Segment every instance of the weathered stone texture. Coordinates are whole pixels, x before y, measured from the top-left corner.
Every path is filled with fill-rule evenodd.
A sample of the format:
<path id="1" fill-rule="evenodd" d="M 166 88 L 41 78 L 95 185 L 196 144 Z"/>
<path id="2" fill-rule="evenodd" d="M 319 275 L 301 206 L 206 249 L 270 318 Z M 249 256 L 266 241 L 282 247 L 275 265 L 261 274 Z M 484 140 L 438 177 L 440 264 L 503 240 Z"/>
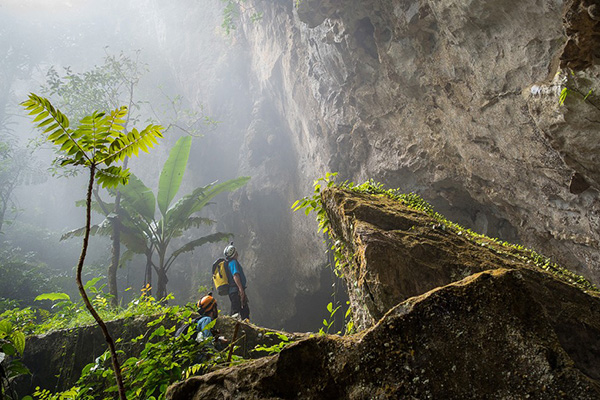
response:
<path id="1" fill-rule="evenodd" d="M 345 244 L 347 254 L 354 259 L 343 270 L 345 278 L 363 293 L 352 298 L 354 315 L 362 333 L 343 337 L 327 335 L 306 338 L 288 346 L 279 354 L 193 378 L 170 386 L 165 397 L 172 400 L 220 398 L 253 399 L 391 399 L 406 398 L 443 399 L 520 398 L 550 399 L 563 398 L 594 399 L 600 396 L 600 297 L 597 290 L 584 291 L 563 276 L 547 272 L 520 258 L 526 253 L 489 241 L 477 245 L 451 229 L 445 229 L 427 215 L 384 197 L 354 193 L 333 188 L 322 194 L 334 237 Z"/>
<path id="2" fill-rule="evenodd" d="M 467 1 L 307 0 L 299 2 L 254 0 L 246 2 L 236 29 L 228 39 L 211 35 L 220 21 L 201 18 L 207 6 L 191 6 L 180 20 L 187 30 L 177 38 L 185 47 L 168 49 L 188 97 L 203 99 L 217 119 L 228 121 L 218 137 L 205 138 L 205 154 L 195 161 L 197 171 L 212 180 L 210 168 L 226 150 L 237 163 L 220 171 L 223 176 L 252 175 L 254 179 L 242 193 L 231 196 L 235 210 L 219 220 L 237 235 L 254 286 L 250 288 L 256 318 L 270 324 L 293 316 L 297 305 L 272 301 L 283 292 L 290 296 L 315 290 L 317 270 L 327 261 L 316 248 L 324 248 L 311 220 L 282 206 L 310 193 L 312 181 L 331 171 L 338 171 L 341 178 L 357 182 L 371 178 L 407 192 L 418 192 L 447 217 L 484 234 L 533 247 L 599 284 L 600 247 L 599 152 L 600 112 L 598 96 L 598 3 L 590 0 Z M 563 105 L 558 102 L 563 87 L 572 89 Z M 249 21 L 254 12 L 263 12 L 259 22 Z M 280 260 L 287 260 L 284 274 Z M 565 68 L 575 68 L 574 76 Z"/>
<path id="3" fill-rule="evenodd" d="M 594 399 L 600 396 L 600 341 L 600 299 L 586 294 L 543 273 L 527 270 L 500 269 L 476 274 L 458 282 L 405 301 L 386 314 L 378 324 L 361 335 L 344 338 L 323 336 L 306 339 L 289 346 L 277 355 L 194 378 L 171 386 L 167 392 L 167 399 L 178 400 L 218 398 L 255 399 L 378 399 L 423 398 L 468 399 L 493 398 L 515 399 L 527 396 L 538 399 L 574 398 L 581 399 Z"/>

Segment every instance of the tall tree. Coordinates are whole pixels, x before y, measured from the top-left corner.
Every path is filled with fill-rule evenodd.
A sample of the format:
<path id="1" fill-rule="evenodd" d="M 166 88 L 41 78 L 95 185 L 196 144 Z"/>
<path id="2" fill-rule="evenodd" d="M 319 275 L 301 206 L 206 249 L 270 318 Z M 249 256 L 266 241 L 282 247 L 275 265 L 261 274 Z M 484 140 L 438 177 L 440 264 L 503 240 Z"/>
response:
<path id="1" fill-rule="evenodd" d="M 83 168 L 89 172 L 89 177 L 86 198 L 86 225 L 82 248 L 77 267 L 76 280 L 79 291 L 86 307 L 101 329 L 109 347 L 120 399 L 126 400 L 126 395 L 114 341 L 106 325 L 91 303 L 83 285 L 81 277 L 88 246 L 91 224 L 91 204 L 93 187 L 96 181 L 104 187 L 116 187 L 120 184 L 127 184 L 130 175 L 128 170 L 115 164 L 122 162 L 125 157 L 138 154 L 139 150 L 147 151 L 157 143 L 157 139 L 162 137 L 162 126 L 149 125 L 141 131 L 134 128 L 127 134 L 123 133 L 123 126 L 127 113 L 127 107 L 116 108 L 112 113 L 96 112 L 81 119 L 79 126 L 74 129 L 70 128 L 68 118 L 57 109 L 46 99 L 30 93 L 29 99 L 22 103 L 30 115 L 36 116 L 33 121 L 42 132 L 46 139 L 59 148 L 61 153 L 60 164 Z"/>
<path id="2" fill-rule="evenodd" d="M 139 105 L 135 98 L 135 91 L 146 66 L 138 61 L 139 52 L 133 58 L 123 53 L 116 55 L 106 54 L 103 64 L 81 73 L 75 72 L 69 67 L 64 68 L 63 76 L 53 66 L 48 70 L 46 84 L 42 87 L 43 91 L 60 102 L 60 107 L 64 109 L 75 118 L 81 118 L 96 109 L 115 109 L 119 104 L 126 103 L 129 110 L 139 109 Z M 118 305 L 118 293 L 117 272 L 120 261 L 121 250 L 120 245 L 120 225 L 118 219 L 111 226 L 111 260 L 107 272 L 108 287 L 113 306 Z M 126 134 L 131 118 L 135 122 L 138 118 L 129 111 L 123 125 L 123 129 Z M 120 207 L 120 195 L 117 196 L 110 212 L 117 214 Z M 129 159 L 125 157 L 122 167 L 127 168 Z"/>

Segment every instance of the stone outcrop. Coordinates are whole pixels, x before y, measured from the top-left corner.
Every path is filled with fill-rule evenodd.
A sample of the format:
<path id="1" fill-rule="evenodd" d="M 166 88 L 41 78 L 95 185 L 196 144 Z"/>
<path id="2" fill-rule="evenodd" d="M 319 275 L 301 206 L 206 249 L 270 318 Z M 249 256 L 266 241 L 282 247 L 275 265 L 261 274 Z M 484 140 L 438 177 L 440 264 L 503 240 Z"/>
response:
<path id="1" fill-rule="evenodd" d="M 17 380 L 16 390 L 21 396 L 30 395 L 37 386 L 54 391 L 65 390 L 75 385 L 84 366 L 94 361 L 107 350 L 107 345 L 101 330 L 96 324 L 83 327 L 53 331 L 48 334 L 28 337 L 22 360 L 25 365 L 31 371 L 31 375 L 24 375 Z M 138 354 L 143 348 L 144 343 L 140 342 L 136 345 L 131 345 L 130 340 L 138 336 L 148 334 L 149 329 L 147 324 L 157 318 L 153 317 L 133 318 L 106 322 L 107 326 L 114 339 L 121 338 L 118 350 L 123 350 L 127 354 Z M 174 322 L 165 323 L 166 327 L 173 326 Z"/>
<path id="2" fill-rule="evenodd" d="M 316 248 L 325 249 L 311 219 L 299 214 L 290 214 L 288 205 L 311 192 L 312 181 L 329 172 L 339 171 L 341 179 L 359 182 L 372 178 L 390 187 L 420 194 L 447 217 L 478 232 L 540 250 L 563 265 L 600 284 L 600 220 L 598 138 L 600 120 L 597 0 L 547 1 L 470 1 L 304 0 L 299 2 L 251 0 L 243 3 L 236 28 L 227 38 L 217 33 L 222 20 L 217 1 L 188 6 L 183 13 L 170 4 L 155 3 L 156 30 L 164 36 L 165 52 L 188 98 L 202 100 L 206 113 L 223 122 L 216 132 L 207 134 L 192 167 L 200 183 L 251 174 L 252 182 L 215 213 L 225 230 L 233 231 L 252 284 L 249 288 L 256 322 L 282 327 L 304 304 L 291 299 L 317 291 L 319 268 L 328 261 Z M 566 87 L 570 90 L 562 105 L 559 96 Z M 250 21 L 257 12 L 262 14 L 258 21 Z M 278 301 L 283 294 L 290 300 Z"/>
<path id="3" fill-rule="evenodd" d="M 28 337 L 22 360 L 32 374 L 19 377 L 16 382 L 15 389 L 21 396 L 30 395 L 37 386 L 54 391 L 62 391 L 73 387 L 79 378 L 82 370 L 87 364 L 92 363 L 108 349 L 100 328 L 95 325 L 54 331 L 44 335 Z M 249 359 L 262 357 L 266 353 L 254 350 L 258 346 L 267 347 L 281 342 L 276 334 L 281 332 L 270 330 L 237 320 L 222 314 L 216 321 L 214 331 L 231 342 L 235 337 L 236 348 L 233 354 Z M 118 350 L 123 351 L 121 362 L 128 357 L 139 356 L 145 345 L 145 340 L 140 340 L 133 343 L 132 339 L 142 336 L 148 338 L 158 325 L 153 327 L 148 325 L 156 320 L 157 316 L 142 317 L 121 319 L 107 322 L 107 326 L 113 337 L 122 339 L 117 344 Z M 176 322 L 170 318 L 165 318 L 159 323 L 166 328 L 173 328 Z M 286 335 L 290 341 L 298 340 L 308 335 L 300 333 L 287 333 Z"/>
<path id="4" fill-rule="evenodd" d="M 364 307 L 376 323 L 358 334 L 342 337 L 326 335 L 307 338 L 290 345 L 278 354 L 190 379 L 170 387 L 166 397 L 172 400 L 216 398 L 273 399 L 360 399 L 443 398 L 447 399 L 516 398 L 554 399 L 559 398 L 595 399 L 600 395 L 600 297 L 596 290 L 586 292 L 565 279 L 520 260 L 520 252 L 500 251 L 501 245 L 475 245 L 454 231 L 435 226 L 429 216 L 384 198 L 331 189 L 322 194 L 332 227 L 341 240 L 351 240 L 348 250 L 358 262 L 343 270 L 347 279 L 363 289 L 363 296 L 353 298 L 355 310 Z M 399 303 L 385 310 L 396 298 Z"/>
<path id="5" fill-rule="evenodd" d="M 514 268 L 522 265 L 527 252 L 503 246 L 484 237 L 476 241 L 466 232 L 455 232 L 433 217 L 412 209 L 398 201 L 384 196 L 376 196 L 329 188 L 322 191 L 321 198 L 331 224 L 331 229 L 336 241 L 342 241 L 347 263 L 343 265 L 343 272 L 352 304 L 355 323 L 362 329 L 371 326 L 389 310 L 403 300 L 456 281 L 478 272 L 498 268 Z M 489 250 L 482 251 L 482 245 Z"/>

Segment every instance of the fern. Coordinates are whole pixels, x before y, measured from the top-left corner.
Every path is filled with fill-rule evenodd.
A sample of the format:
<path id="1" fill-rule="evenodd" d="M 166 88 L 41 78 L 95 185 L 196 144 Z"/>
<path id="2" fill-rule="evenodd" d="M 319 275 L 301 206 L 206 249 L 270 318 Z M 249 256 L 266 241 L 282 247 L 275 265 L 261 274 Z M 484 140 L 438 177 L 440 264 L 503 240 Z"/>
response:
<path id="1" fill-rule="evenodd" d="M 102 112 L 95 112 L 91 115 L 83 118 L 76 129 L 72 129 L 68 118 L 59 110 L 52 106 L 49 100 L 31 93 L 28 100 L 22 103 L 29 114 L 35 116 L 33 123 L 41 130 L 43 135 L 47 135 L 46 140 L 58 147 L 61 154 L 59 161 L 60 166 L 72 165 L 94 168 L 97 176 L 98 183 L 107 188 L 127 183 L 129 178 L 129 171 L 120 166 L 110 165 L 132 155 L 138 155 L 140 150 L 146 152 L 156 144 L 158 138 L 162 138 L 162 127 L 157 125 L 149 125 L 141 131 L 134 128 L 129 134 L 123 133 L 127 110 L 125 106 L 116 109 L 109 114 Z"/>

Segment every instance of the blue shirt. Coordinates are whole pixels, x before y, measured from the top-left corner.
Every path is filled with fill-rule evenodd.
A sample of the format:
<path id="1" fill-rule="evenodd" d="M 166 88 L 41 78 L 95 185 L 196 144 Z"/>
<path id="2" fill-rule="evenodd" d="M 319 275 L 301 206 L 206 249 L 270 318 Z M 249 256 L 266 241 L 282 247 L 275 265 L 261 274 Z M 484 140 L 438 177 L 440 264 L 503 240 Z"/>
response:
<path id="1" fill-rule="evenodd" d="M 235 274 L 239 274 L 241 282 L 243 288 L 246 288 L 246 278 L 242 267 L 240 263 L 235 259 L 233 259 L 228 261 L 228 266 L 232 279 Z M 230 282 L 229 289 L 229 294 L 238 292 L 238 288 L 235 280 L 232 282 Z"/>
<path id="2" fill-rule="evenodd" d="M 198 336 L 196 340 L 199 340 L 206 339 L 213 336 L 210 330 L 211 329 L 205 329 L 208 324 L 212 322 L 212 318 L 208 316 L 202 316 L 198 321 L 196 327 L 197 333 L 198 331 Z"/>

